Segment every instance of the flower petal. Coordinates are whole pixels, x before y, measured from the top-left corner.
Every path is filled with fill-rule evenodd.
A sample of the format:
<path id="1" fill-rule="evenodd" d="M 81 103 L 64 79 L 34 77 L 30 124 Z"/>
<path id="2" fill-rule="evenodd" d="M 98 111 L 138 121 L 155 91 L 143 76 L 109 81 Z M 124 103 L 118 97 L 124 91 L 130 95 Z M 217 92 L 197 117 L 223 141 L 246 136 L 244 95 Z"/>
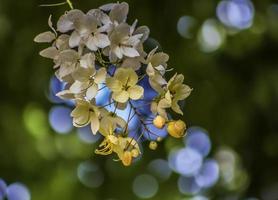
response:
<path id="1" fill-rule="evenodd" d="M 77 94 L 81 92 L 83 90 L 87 88 L 89 83 L 77 81 L 75 81 L 71 86 L 69 89 L 72 93 Z"/>
<path id="2" fill-rule="evenodd" d="M 91 36 L 90 36 L 86 43 L 86 47 L 90 49 L 92 51 L 97 51 L 98 47 L 96 46 L 94 38 Z"/>
<path id="3" fill-rule="evenodd" d="M 92 86 L 88 88 L 86 92 L 86 97 L 89 99 L 87 100 L 92 100 L 97 94 L 98 90 L 98 86 L 95 84 L 92 85 Z"/>
<path id="4" fill-rule="evenodd" d="M 124 3 L 117 4 L 114 6 L 113 7 L 109 14 L 110 18 L 112 22 L 117 21 L 118 23 L 125 22 L 127 17 L 127 15 L 129 11 L 129 6 L 126 2 L 122 2 Z"/>
<path id="5" fill-rule="evenodd" d="M 105 81 L 106 77 L 106 75 L 107 73 L 105 68 L 100 68 L 97 72 L 94 78 L 94 82 L 98 84 L 103 83 Z"/>
<path id="6" fill-rule="evenodd" d="M 135 48 L 127 47 L 121 47 L 121 48 L 123 55 L 127 56 L 128 57 L 135 57 L 140 56 L 140 55 L 136 49 Z"/>
<path id="7" fill-rule="evenodd" d="M 94 135 L 97 133 L 100 127 L 100 124 L 98 116 L 94 113 L 91 113 L 91 129 Z"/>
<path id="8" fill-rule="evenodd" d="M 134 86 L 133 86 L 128 89 L 129 97 L 134 100 L 138 100 L 139 99 L 143 96 L 144 92 L 144 91 L 143 87 L 136 85 Z"/>
<path id="9" fill-rule="evenodd" d="M 113 77 L 109 77 L 107 78 L 106 79 L 106 84 L 109 89 L 115 92 L 117 92 L 121 91 L 122 87 L 122 83 L 118 80 Z"/>
<path id="10" fill-rule="evenodd" d="M 79 46 L 81 39 L 81 37 L 75 30 L 71 35 L 69 39 L 69 45 L 71 48 L 75 48 L 75 47 Z"/>
<path id="11" fill-rule="evenodd" d="M 50 47 L 48 48 L 47 48 L 43 50 L 39 53 L 42 57 L 53 59 L 59 54 L 59 51 L 54 47 Z"/>
<path id="12" fill-rule="evenodd" d="M 53 41 L 56 37 L 54 33 L 50 31 L 46 31 L 48 32 L 41 33 L 34 38 L 34 41 L 38 43 L 49 43 Z"/>
<path id="13" fill-rule="evenodd" d="M 119 92 L 113 92 L 112 97 L 114 100 L 120 103 L 124 103 L 127 102 L 128 98 L 129 100 L 129 93 L 126 91 L 121 91 Z"/>
<path id="14" fill-rule="evenodd" d="M 110 45 L 110 41 L 107 35 L 103 34 L 95 34 L 94 41 L 95 45 L 100 48 L 104 48 Z"/>

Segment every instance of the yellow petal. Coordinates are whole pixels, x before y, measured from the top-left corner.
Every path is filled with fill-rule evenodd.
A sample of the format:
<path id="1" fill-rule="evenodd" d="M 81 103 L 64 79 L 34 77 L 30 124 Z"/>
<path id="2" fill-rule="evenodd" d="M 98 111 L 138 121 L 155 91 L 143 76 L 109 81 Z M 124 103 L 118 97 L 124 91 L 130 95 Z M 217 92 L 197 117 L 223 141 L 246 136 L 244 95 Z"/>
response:
<path id="1" fill-rule="evenodd" d="M 100 123 L 98 117 L 95 113 L 91 113 L 91 129 L 94 135 L 98 132 L 100 125 Z"/>
<path id="2" fill-rule="evenodd" d="M 110 77 L 106 78 L 106 84 L 108 88 L 114 92 L 118 92 L 121 91 L 122 87 L 122 85 L 121 81 L 120 81 L 116 79 L 114 78 L 116 77 Z"/>
<path id="3" fill-rule="evenodd" d="M 138 100 L 139 99 L 143 96 L 144 92 L 144 89 L 140 86 L 136 85 L 134 86 L 133 86 L 128 89 L 129 97 L 134 100 Z"/>
<path id="4" fill-rule="evenodd" d="M 105 68 L 100 68 L 97 72 L 95 78 L 94 77 L 94 82 L 98 84 L 103 83 L 105 81 L 106 75 L 107 73 Z"/>
<path id="5" fill-rule="evenodd" d="M 86 92 L 86 97 L 89 99 L 87 100 L 91 100 L 97 95 L 98 87 L 96 84 L 93 84 L 92 86 L 88 88 Z"/>
<path id="6" fill-rule="evenodd" d="M 124 103 L 128 101 L 129 97 L 129 93 L 126 91 L 122 91 L 118 92 L 113 92 L 112 97 L 114 100 L 120 103 Z"/>
<path id="7" fill-rule="evenodd" d="M 138 81 L 138 77 L 136 73 L 133 69 L 129 68 L 119 68 L 116 72 L 114 76 L 114 78 L 120 81 L 121 81 L 122 85 L 128 86 L 132 86 L 136 85 L 136 84 Z"/>

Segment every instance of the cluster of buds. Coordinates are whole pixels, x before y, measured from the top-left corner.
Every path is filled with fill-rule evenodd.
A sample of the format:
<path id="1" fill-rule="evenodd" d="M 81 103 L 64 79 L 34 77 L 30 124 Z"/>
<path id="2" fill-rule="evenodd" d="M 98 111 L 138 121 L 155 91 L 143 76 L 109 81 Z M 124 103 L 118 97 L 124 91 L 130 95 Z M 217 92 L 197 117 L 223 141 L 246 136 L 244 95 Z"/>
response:
<path id="1" fill-rule="evenodd" d="M 130 26 L 126 21 L 129 8 L 127 2 L 102 5 L 97 9 L 90 10 L 86 13 L 76 9 L 68 11 L 60 17 L 55 28 L 50 17 L 48 23 L 51 31 L 44 32 L 35 37 L 34 41 L 40 43 L 51 43 L 51 46 L 41 51 L 39 55 L 53 60 L 56 77 L 65 84 L 65 89 L 57 94 L 60 98 L 75 101 L 75 107 L 71 114 L 74 126 L 79 127 L 90 125 L 93 134 L 101 134 L 104 139 L 95 152 L 102 155 L 107 155 L 115 153 L 125 166 L 129 166 L 141 153 L 139 145 L 145 132 L 150 136 L 155 134 L 149 127 L 150 123 L 158 129 L 165 128 L 170 135 L 176 138 L 184 136 L 186 127 L 184 122 L 180 120 L 175 121 L 170 116 L 170 110 L 179 114 L 183 114 L 178 103 L 189 96 L 192 89 L 183 83 L 184 77 L 180 74 L 176 74 L 167 82 L 164 75 L 168 71 L 167 64 L 169 57 L 166 53 L 158 52 L 158 48 L 154 48 L 151 52 L 145 52 L 144 45 L 149 36 L 149 29 L 146 25 L 137 27 L 137 20 Z M 157 137 L 155 141 L 151 141 L 150 148 L 157 149 L 157 141 L 161 141 L 162 137 Z M 134 118 L 138 119 L 136 127 L 131 128 L 131 123 Z M 123 117 L 120 111 L 128 111 L 128 117 Z M 108 98 L 103 100 L 103 93 L 108 94 Z M 150 97 L 150 93 L 155 94 Z"/>

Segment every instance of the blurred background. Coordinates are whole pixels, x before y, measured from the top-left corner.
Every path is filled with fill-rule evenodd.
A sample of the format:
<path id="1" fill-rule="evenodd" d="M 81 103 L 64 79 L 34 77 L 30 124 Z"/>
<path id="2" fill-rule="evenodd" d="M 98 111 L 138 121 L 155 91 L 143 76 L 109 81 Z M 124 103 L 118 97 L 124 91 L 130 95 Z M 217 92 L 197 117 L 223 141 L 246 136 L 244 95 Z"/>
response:
<path id="1" fill-rule="evenodd" d="M 143 157 L 127 169 L 119 162 L 114 162 L 112 157 L 101 157 L 93 153 L 99 142 L 99 138 L 91 135 L 86 128 L 77 130 L 72 127 L 69 115 L 72 109 L 72 102 L 62 102 L 52 95 L 62 87 L 53 76 L 52 62 L 42 58 L 37 54 L 43 47 L 34 43 L 32 38 L 39 33 L 48 30 L 47 21 L 51 13 L 54 21 L 68 9 L 67 5 L 58 7 L 39 7 L 40 4 L 60 3 L 54 0 L 0 0 L 0 56 L 1 74 L 0 83 L 2 89 L 0 103 L 0 175 L 7 183 L 20 182 L 25 184 L 34 200 L 64 199 L 69 200 L 129 200 L 134 199 L 185 200 L 189 199 L 200 200 L 212 199 L 227 200 L 278 200 L 278 73 L 278 2 L 271 0 L 194 0 L 189 1 L 179 0 L 125 0 L 130 4 L 129 23 L 138 18 L 140 25 L 150 26 L 151 36 L 146 45 L 152 47 L 159 45 L 170 57 L 169 66 L 185 76 L 185 82 L 195 89 L 184 105 L 184 119 L 190 128 L 188 136 L 183 141 L 169 138 L 159 144 L 158 150 L 154 151 L 147 148 L 148 143 L 143 144 L 144 148 Z M 72 0 L 75 7 L 86 11 L 112 1 L 102 0 Z"/>

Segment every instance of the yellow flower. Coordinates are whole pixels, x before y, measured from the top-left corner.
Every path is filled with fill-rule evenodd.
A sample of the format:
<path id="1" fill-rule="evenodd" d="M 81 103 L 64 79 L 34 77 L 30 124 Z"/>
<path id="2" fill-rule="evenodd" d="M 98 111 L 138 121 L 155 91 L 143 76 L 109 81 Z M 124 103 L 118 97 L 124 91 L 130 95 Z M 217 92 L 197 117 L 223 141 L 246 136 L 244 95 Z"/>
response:
<path id="1" fill-rule="evenodd" d="M 91 123 L 91 127 L 93 134 L 96 134 L 99 129 L 100 124 L 99 119 L 100 112 L 99 111 L 97 107 L 84 100 L 77 100 L 75 109 L 72 111 L 71 115 L 73 118 L 73 125 L 76 127 L 82 127 L 86 126 Z"/>
<path id="2" fill-rule="evenodd" d="M 138 81 L 138 77 L 134 70 L 130 68 L 119 68 L 116 72 L 114 76 L 115 77 L 110 77 L 106 79 L 106 84 L 108 87 L 112 92 L 112 98 L 116 101 L 120 103 L 124 103 L 128 101 L 129 98 L 133 100 L 137 100 L 141 98 L 143 96 L 144 90 L 141 86 L 136 85 Z"/>
<path id="3" fill-rule="evenodd" d="M 133 139 L 134 138 L 111 135 L 107 135 L 103 141 L 99 146 L 99 147 L 100 148 L 95 151 L 96 154 L 104 155 L 108 155 L 114 152 L 115 153 L 117 154 L 119 158 L 122 162 L 124 166 L 128 166 L 132 163 L 132 159 L 138 157 L 141 152 L 138 143 Z"/>
<path id="4" fill-rule="evenodd" d="M 189 96 L 192 90 L 188 85 L 183 84 L 184 76 L 181 74 L 178 75 L 176 73 L 169 81 L 167 85 L 164 89 L 164 92 L 161 93 L 159 98 L 152 102 L 151 107 L 152 112 L 156 114 L 157 113 L 166 119 L 167 119 L 167 113 L 165 109 L 170 108 L 177 113 L 182 115 L 183 113 L 180 108 L 178 104 L 179 101 L 183 100 Z"/>
<path id="5" fill-rule="evenodd" d="M 183 114 L 178 104 L 178 101 L 186 99 L 190 94 L 192 90 L 190 87 L 184 84 L 183 85 L 184 77 L 182 74 L 177 75 L 176 73 L 169 81 L 167 85 L 167 88 L 170 92 L 172 96 L 172 102 L 171 106 L 172 110 L 176 112 L 176 113 Z"/>
<path id="6" fill-rule="evenodd" d="M 167 130 L 170 135 L 175 138 L 180 138 L 184 136 L 185 135 L 186 125 L 182 120 L 178 120 L 176 121 L 172 121 L 168 123 L 168 125 Z"/>
<path id="7" fill-rule="evenodd" d="M 154 126 L 160 129 L 163 128 L 164 124 L 165 126 L 166 119 L 163 117 L 159 115 L 153 120 L 153 122 Z"/>

